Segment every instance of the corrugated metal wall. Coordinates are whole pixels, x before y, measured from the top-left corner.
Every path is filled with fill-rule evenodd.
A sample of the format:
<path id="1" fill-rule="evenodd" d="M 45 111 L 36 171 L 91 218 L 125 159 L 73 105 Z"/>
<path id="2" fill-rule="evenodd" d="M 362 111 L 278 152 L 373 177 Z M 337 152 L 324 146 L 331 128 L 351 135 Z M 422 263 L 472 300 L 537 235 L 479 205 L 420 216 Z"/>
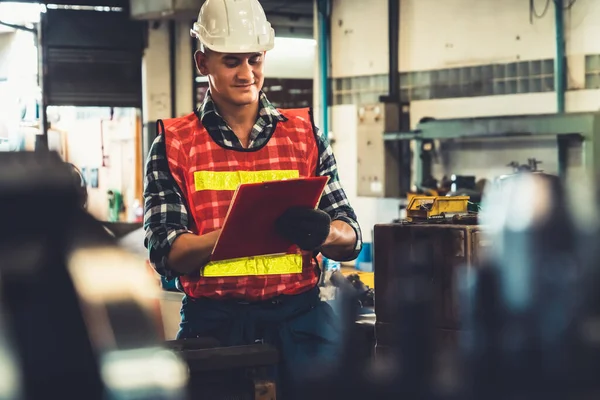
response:
<path id="1" fill-rule="evenodd" d="M 127 12 L 103 12 L 57 9 L 49 9 L 44 16 L 43 42 L 45 47 L 47 74 L 48 105 L 132 107 L 142 107 L 142 82 L 141 63 L 144 47 L 145 23 L 130 20 Z"/>

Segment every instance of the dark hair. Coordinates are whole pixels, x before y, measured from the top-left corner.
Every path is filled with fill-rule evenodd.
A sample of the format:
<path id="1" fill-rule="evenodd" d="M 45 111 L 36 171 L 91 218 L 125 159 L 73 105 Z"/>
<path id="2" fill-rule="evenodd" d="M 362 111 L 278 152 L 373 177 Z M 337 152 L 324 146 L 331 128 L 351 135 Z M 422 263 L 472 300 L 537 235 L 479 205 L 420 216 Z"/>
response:
<path id="1" fill-rule="evenodd" d="M 209 56 L 213 51 L 203 44 L 201 43 L 200 47 L 200 51 L 206 55 L 204 56 Z"/>

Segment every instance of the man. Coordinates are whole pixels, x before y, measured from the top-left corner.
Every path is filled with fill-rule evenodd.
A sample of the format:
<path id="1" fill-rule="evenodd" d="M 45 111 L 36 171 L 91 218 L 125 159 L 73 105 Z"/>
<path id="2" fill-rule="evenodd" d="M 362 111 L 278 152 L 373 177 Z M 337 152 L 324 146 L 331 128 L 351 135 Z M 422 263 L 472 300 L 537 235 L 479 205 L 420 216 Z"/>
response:
<path id="1" fill-rule="evenodd" d="M 215 337 L 225 346 L 261 342 L 273 344 L 280 350 L 284 374 L 301 372 L 314 355 L 331 356 L 337 340 L 336 324 L 330 307 L 319 299 L 318 281 L 320 273 L 313 256 L 319 252 L 331 259 L 342 261 L 355 259 L 362 247 L 361 232 L 354 213 L 339 182 L 336 164 L 330 146 L 314 126 L 309 109 L 277 110 L 262 91 L 265 54 L 274 47 L 274 32 L 257 0 L 206 0 L 191 33 L 200 41 L 202 48 L 194 55 L 197 67 L 209 80 L 209 91 L 200 109 L 190 115 L 158 122 L 159 133 L 150 150 L 145 181 L 145 211 L 144 222 L 150 261 L 161 275 L 177 279 L 178 287 L 185 292 L 181 313 L 182 319 L 179 339 L 206 336 Z M 244 182 L 260 182 L 267 176 L 271 179 L 328 175 L 330 179 L 317 209 L 291 209 L 278 219 L 277 230 L 299 246 L 298 253 L 282 256 L 277 275 L 255 275 L 251 267 L 241 276 L 228 276 L 228 268 L 221 267 L 216 278 L 210 257 L 235 189 L 240 182 L 238 171 L 244 171 Z M 286 264 L 291 258 L 300 257 L 301 273 Z M 245 265 L 260 263 L 261 257 L 245 260 Z"/>

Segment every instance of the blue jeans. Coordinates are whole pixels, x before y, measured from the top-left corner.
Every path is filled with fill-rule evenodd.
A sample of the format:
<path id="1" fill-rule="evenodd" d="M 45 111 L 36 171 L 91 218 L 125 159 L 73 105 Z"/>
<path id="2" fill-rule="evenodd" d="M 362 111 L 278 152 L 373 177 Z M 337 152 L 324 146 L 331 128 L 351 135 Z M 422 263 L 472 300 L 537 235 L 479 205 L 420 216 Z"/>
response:
<path id="1" fill-rule="evenodd" d="M 339 353 L 341 344 L 340 335 L 341 331 L 337 317 L 330 305 L 319 299 L 319 289 L 316 287 L 302 294 L 290 296 L 280 296 L 271 300 L 254 303 L 245 303 L 233 300 L 194 299 L 186 296 L 183 300 L 181 311 L 181 321 L 178 339 L 202 337 L 214 337 L 224 346 L 231 346 L 253 344 L 258 341 L 275 346 L 279 350 L 280 359 L 278 384 L 288 389 L 300 380 L 316 370 L 319 366 L 334 363 Z"/>

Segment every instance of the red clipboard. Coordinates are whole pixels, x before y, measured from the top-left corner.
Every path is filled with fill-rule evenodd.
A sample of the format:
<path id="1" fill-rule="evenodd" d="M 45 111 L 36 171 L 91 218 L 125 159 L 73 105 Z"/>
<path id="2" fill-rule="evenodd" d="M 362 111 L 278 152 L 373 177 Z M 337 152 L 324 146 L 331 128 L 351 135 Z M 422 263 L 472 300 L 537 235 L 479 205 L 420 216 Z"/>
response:
<path id="1" fill-rule="evenodd" d="M 275 225 L 276 220 L 288 209 L 294 207 L 305 207 L 316 208 L 319 202 L 329 178 L 325 176 L 313 177 L 245 184 L 241 184 L 234 194 L 220 234 L 211 256 L 211 261 L 215 261 L 265 255 L 281 254 L 286 253 L 293 248 L 294 244 L 283 238 L 276 232 Z"/>

